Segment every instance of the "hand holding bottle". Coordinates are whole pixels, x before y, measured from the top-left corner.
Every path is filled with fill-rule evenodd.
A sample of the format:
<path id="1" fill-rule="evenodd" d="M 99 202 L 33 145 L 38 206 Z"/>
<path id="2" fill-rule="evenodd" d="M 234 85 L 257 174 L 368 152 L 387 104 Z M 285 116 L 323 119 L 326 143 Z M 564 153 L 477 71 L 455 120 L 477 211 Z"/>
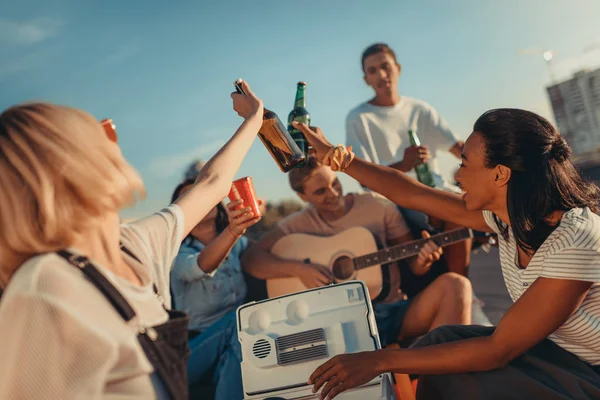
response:
<path id="1" fill-rule="evenodd" d="M 233 108 L 242 118 L 249 119 L 250 117 L 258 115 L 261 119 L 264 113 L 263 108 L 263 103 L 251 90 L 246 81 L 240 79 L 235 83 L 238 83 L 243 91 L 244 95 L 234 91 L 231 95 L 233 101 Z"/>
<path id="2" fill-rule="evenodd" d="M 263 107 L 262 103 L 250 92 L 246 83 L 243 80 L 239 79 L 233 83 L 237 91 L 231 95 L 234 100 L 234 110 L 241 116 L 247 119 L 256 115 L 255 112 L 262 112 L 262 124 L 257 135 L 261 140 L 279 167 L 282 172 L 288 172 L 297 165 L 303 163 L 306 158 L 305 154 L 301 151 L 279 118 L 276 113 Z M 245 97 L 252 97 L 260 103 L 259 107 L 253 105 L 251 100 L 248 104 L 242 99 Z"/>
<path id="3" fill-rule="evenodd" d="M 427 146 L 418 145 L 414 145 L 407 147 L 404 151 L 404 155 L 403 159 L 401 163 L 402 167 L 402 172 L 407 172 L 411 170 L 415 167 L 419 165 L 423 164 L 429 161 L 431 155 Z"/>
<path id="4" fill-rule="evenodd" d="M 313 149 L 313 154 L 318 161 L 322 162 L 325 156 L 328 152 L 333 146 L 331 144 L 324 135 L 321 129 L 317 127 L 310 127 L 303 123 L 299 123 L 294 120 L 291 124 L 297 129 L 302 132 Z"/>

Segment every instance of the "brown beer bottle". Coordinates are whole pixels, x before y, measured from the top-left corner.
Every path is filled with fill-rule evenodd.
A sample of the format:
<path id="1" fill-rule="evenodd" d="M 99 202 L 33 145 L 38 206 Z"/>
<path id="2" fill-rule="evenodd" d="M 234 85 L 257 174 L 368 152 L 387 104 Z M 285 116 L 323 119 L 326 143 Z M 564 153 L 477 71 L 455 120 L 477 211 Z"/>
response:
<path id="1" fill-rule="evenodd" d="M 276 113 L 264 107 L 263 122 L 258 134 L 259 137 L 283 173 L 288 172 L 297 165 L 305 163 L 306 157 L 291 136 L 284 125 L 279 118 Z M 241 79 L 237 79 L 234 83 L 236 91 L 241 94 L 245 94 L 241 87 Z"/>

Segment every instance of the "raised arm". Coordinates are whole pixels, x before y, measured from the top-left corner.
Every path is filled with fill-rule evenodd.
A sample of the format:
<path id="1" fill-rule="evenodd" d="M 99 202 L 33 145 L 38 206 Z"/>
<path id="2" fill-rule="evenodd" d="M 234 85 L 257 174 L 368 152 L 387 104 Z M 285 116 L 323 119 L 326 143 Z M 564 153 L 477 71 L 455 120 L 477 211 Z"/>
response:
<path id="1" fill-rule="evenodd" d="M 193 187 L 175 202 L 183 209 L 184 218 L 184 231 L 183 236 L 187 235 L 217 203 L 227 195 L 234 177 L 254 140 L 262 124 L 263 106 L 262 101 L 253 94 L 246 82 L 242 81 L 242 86 L 246 95 L 231 93 L 234 110 L 245 120 L 232 137 L 207 163 L 200 172 Z"/>
<path id="2" fill-rule="evenodd" d="M 483 231 L 491 231 L 484 219 L 481 211 L 471 211 L 467 210 L 464 203 L 459 195 L 431 188 L 422 184 L 403 173 L 391 168 L 371 163 L 356 157 L 345 172 L 354 178 L 361 184 L 381 194 L 395 203 L 403 207 L 423 212 L 429 215 L 464 226 Z"/>
<path id="3" fill-rule="evenodd" d="M 423 212 L 429 215 L 467 227 L 482 231 L 490 231 L 481 211 L 473 211 L 467 210 L 464 203 L 458 195 L 431 188 L 420 183 L 401 172 L 386 166 L 375 165 L 356 156 L 344 172 L 354 178 L 362 185 L 381 194 L 393 202 L 406 208 Z M 319 128 L 311 129 L 305 125 L 294 122 L 295 126 L 302 131 L 313 148 L 317 159 L 322 160 L 333 146 L 329 143 Z"/>

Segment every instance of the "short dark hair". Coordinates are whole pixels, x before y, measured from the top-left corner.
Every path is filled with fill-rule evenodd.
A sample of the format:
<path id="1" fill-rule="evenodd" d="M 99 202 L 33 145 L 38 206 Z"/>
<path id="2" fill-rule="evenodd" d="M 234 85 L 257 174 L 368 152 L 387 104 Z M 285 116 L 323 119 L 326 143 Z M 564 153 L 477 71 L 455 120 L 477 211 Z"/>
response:
<path id="1" fill-rule="evenodd" d="M 319 162 L 318 162 L 314 156 L 309 156 L 306 163 L 307 164 L 300 168 L 295 168 L 291 170 L 288 174 L 289 183 L 291 187 L 295 192 L 304 194 L 304 182 L 315 172 L 313 171 L 323 165 Z"/>
<path id="2" fill-rule="evenodd" d="M 394 60 L 397 63 L 395 52 L 385 43 L 376 43 L 371 45 L 363 51 L 361 59 L 361 65 L 363 72 L 365 72 L 364 67 L 364 63 L 366 58 L 372 55 L 380 53 L 386 53 L 390 55 Z"/>
<path id="3" fill-rule="evenodd" d="M 482 136 L 485 146 L 485 166 L 489 169 L 501 164 L 512 170 L 507 190 L 507 205 L 510 222 L 517 243 L 524 251 L 536 251 L 555 228 L 546 221 L 553 211 L 567 211 L 573 208 L 590 208 L 592 212 L 597 213 L 600 199 L 600 189 L 594 184 L 583 179 L 570 159 L 571 149 L 554 126 L 544 118 L 534 113 L 524 110 L 503 108 L 488 111 L 478 118 L 474 125 L 474 133 Z M 496 222 L 504 236 L 508 237 L 508 228 L 496 218 Z"/>

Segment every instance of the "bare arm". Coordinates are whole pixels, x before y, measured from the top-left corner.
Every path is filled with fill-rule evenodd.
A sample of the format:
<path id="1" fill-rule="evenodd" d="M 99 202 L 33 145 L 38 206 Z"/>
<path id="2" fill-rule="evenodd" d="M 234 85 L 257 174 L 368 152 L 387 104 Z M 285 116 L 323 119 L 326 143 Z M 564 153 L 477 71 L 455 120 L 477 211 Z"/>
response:
<path id="1" fill-rule="evenodd" d="M 503 367 L 555 331 L 577 310 L 592 284 L 591 282 L 542 278 L 538 278 L 514 305 L 506 313 L 491 336 L 468 339 L 442 344 L 418 348 L 388 350 L 344 355 L 333 358 L 315 371 L 309 380 L 313 382 L 318 379 L 316 389 L 328 382 L 322 393 L 327 394 L 341 380 L 343 387 L 334 389 L 334 394 L 362 383 L 369 376 L 373 377 L 385 371 L 404 373 L 431 374 L 441 374 L 486 371 Z M 354 371 L 346 367 L 350 365 L 374 365 L 369 372 Z"/>
<path id="2" fill-rule="evenodd" d="M 345 172 L 354 178 L 360 183 L 381 194 L 395 203 L 409 209 L 420 211 L 432 216 L 464 226 L 483 231 L 491 231 L 484 219 L 482 211 L 470 211 L 466 209 L 464 203 L 458 195 L 434 189 L 424 185 L 400 172 L 390 168 L 367 162 L 359 158 L 355 158 Z"/>
<path id="3" fill-rule="evenodd" d="M 377 165 L 355 157 L 345 172 L 354 178 L 362 185 L 381 194 L 393 202 L 406 208 L 420 211 L 443 220 L 453 222 L 459 225 L 476 229 L 482 231 L 491 231 L 484 219 L 482 211 L 471 211 L 467 210 L 464 203 L 458 195 L 434 189 L 424 185 L 402 173 L 389 167 Z M 315 132 L 305 125 L 296 123 L 296 127 L 302 131 L 314 149 L 317 157 L 321 161 L 332 146 L 317 127 Z"/>
<path id="4" fill-rule="evenodd" d="M 205 247 L 198 255 L 197 260 L 198 267 L 205 273 L 210 274 L 218 268 L 226 257 L 227 257 L 235 243 L 239 237 L 233 235 L 229 229 L 226 229 L 214 240 L 207 245 Z"/>
<path id="5" fill-rule="evenodd" d="M 491 336 L 465 340 L 421 348 L 404 350 L 399 367 L 406 372 L 406 367 L 410 362 L 410 372 L 428 374 L 440 374 L 458 372 L 475 372 L 501 368 L 545 338 L 561 326 L 577 310 L 591 286 L 591 282 L 539 278 L 530 288 L 506 313 Z M 417 361 L 435 354 L 436 363 Z M 398 363 L 386 355 L 386 361 L 382 364 L 389 366 Z M 394 372 L 399 368 L 393 368 Z"/>
<path id="6" fill-rule="evenodd" d="M 263 108 L 262 101 L 255 96 L 245 82 L 242 82 L 246 95 L 232 93 L 234 108 L 245 120 L 233 136 L 208 162 L 202 169 L 193 187 L 176 201 L 183 211 L 184 217 L 184 237 L 188 234 L 216 204 L 224 198 L 228 193 L 231 183 L 245 156 L 253 142 L 262 123 Z"/>
<path id="7" fill-rule="evenodd" d="M 389 167 L 390 168 L 403 172 L 407 172 L 411 170 L 409 169 L 407 169 L 404 165 L 403 160 L 402 160 L 395 163 L 390 164 Z"/>
<path id="8" fill-rule="evenodd" d="M 242 201 L 238 200 L 227 205 L 229 221 L 227 228 L 204 248 L 199 254 L 197 259 L 197 263 L 200 269 L 206 273 L 209 274 L 218 268 L 229 254 L 231 250 L 237 241 L 245 232 L 247 228 L 257 223 L 261 217 L 255 217 L 248 207 L 236 210 L 235 207 L 241 205 Z"/>
<path id="9" fill-rule="evenodd" d="M 292 277 L 297 275 L 297 270 L 300 263 L 296 261 L 285 260 L 272 254 L 271 250 L 277 241 L 286 236 L 279 228 L 275 228 L 262 236 L 259 241 L 249 247 L 242 257 L 242 266 L 247 273 L 259 279 L 268 279 L 286 277 Z"/>

